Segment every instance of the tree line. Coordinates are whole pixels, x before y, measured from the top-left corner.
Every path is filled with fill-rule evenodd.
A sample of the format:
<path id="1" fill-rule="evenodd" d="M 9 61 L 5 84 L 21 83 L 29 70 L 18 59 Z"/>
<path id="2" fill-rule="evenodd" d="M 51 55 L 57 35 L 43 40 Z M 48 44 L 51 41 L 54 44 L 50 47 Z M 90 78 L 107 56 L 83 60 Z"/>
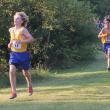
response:
<path id="1" fill-rule="evenodd" d="M 32 34 L 35 39 L 34 43 L 30 45 L 29 46 L 29 51 L 31 54 L 31 63 L 32 67 L 38 67 L 40 66 L 48 68 L 61 68 L 70 67 L 76 63 L 74 62 L 93 59 L 95 57 L 97 50 L 97 45 L 96 47 L 97 39 L 97 31 L 95 26 L 93 22 L 93 17 L 95 16 L 99 16 L 98 8 L 101 0 L 97 0 L 96 3 L 92 1 L 94 0 L 89 0 L 89 2 L 86 0 L 0 0 L 0 58 L 0 65 L 8 64 L 9 49 L 8 51 L 7 46 L 10 37 L 9 34 L 8 30 L 13 24 L 13 17 L 14 13 L 18 11 L 22 11 L 26 12 L 30 19 L 29 23 L 27 27 Z M 100 16 L 103 16 L 105 13 L 100 12 Z M 102 1 L 106 1 L 108 0 L 104 0 Z"/>

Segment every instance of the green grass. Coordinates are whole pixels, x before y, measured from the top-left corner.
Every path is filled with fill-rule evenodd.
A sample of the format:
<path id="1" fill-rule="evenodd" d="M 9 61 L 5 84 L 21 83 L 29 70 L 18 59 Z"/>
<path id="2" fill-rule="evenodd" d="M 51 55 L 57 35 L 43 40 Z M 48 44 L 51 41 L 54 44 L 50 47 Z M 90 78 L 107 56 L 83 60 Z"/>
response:
<path id="1" fill-rule="evenodd" d="M 40 81 L 36 81 L 36 83 L 34 83 L 34 93 L 32 96 L 28 96 L 26 92 L 26 85 L 21 86 L 17 86 L 17 90 L 18 96 L 16 99 L 12 100 L 8 100 L 10 93 L 9 95 L 10 88 L 8 88 L 0 89 L 0 110 L 110 110 L 110 72 L 106 72 L 106 64 L 105 59 L 103 54 L 101 53 L 96 60 L 90 63 L 90 62 L 86 64 L 81 64 L 77 66 L 76 66 L 72 69 L 65 70 L 57 72 L 51 73 L 49 73 L 45 79 Z"/>

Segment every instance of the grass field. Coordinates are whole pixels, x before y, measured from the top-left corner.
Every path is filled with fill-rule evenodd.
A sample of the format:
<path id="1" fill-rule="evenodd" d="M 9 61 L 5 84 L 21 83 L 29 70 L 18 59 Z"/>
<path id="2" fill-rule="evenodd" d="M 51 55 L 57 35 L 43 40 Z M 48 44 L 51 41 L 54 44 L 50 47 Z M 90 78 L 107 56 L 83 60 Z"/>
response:
<path id="1" fill-rule="evenodd" d="M 91 63 L 75 66 L 75 68 L 57 72 L 51 73 L 49 75 L 47 80 L 47 78 L 43 80 L 40 82 L 34 83 L 34 93 L 32 96 L 28 96 L 26 92 L 26 85 L 21 86 L 17 86 L 18 97 L 17 98 L 13 100 L 9 100 L 10 90 L 9 88 L 0 89 L 0 110 L 110 110 L 110 72 L 106 72 L 106 63 L 104 57 L 105 56 L 101 53 L 95 61 Z"/>

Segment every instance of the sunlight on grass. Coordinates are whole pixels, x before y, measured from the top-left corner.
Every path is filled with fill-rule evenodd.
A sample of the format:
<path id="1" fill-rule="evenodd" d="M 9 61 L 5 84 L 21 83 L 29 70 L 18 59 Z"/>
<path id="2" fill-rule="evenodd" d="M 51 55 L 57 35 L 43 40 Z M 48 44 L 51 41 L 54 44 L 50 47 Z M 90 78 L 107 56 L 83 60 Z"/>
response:
<path id="1" fill-rule="evenodd" d="M 109 102 L 110 100 L 110 87 L 109 85 L 101 86 L 97 85 L 99 86 L 94 85 L 90 86 L 71 85 L 67 85 L 69 86 L 58 86 L 60 87 L 54 86 L 55 87 L 51 86 L 46 86 L 38 87 L 34 87 L 34 94 L 32 96 L 28 96 L 28 95 L 24 89 L 19 89 L 21 90 L 20 92 L 18 88 L 18 97 L 14 100 L 14 104 L 16 101 L 16 103 L 29 102 L 69 102 L 67 101 L 72 102 L 82 102 L 80 101 L 89 102 L 97 102 L 95 101 L 100 102 Z M 0 97 L 1 100 L 0 101 L 0 103 L 10 103 L 13 101 L 8 99 L 10 94 L 9 94 L 6 89 L 6 91 L 4 90 L 5 91 L 1 90 L 6 94 L 1 94 Z"/>
<path id="2" fill-rule="evenodd" d="M 69 72 L 62 74 L 56 74 L 55 77 L 58 77 L 67 78 L 79 76 L 79 77 L 89 75 L 100 74 L 104 74 L 109 72 L 101 71 L 96 71 L 94 72 L 76 72 L 72 73 L 74 72 L 70 73 Z"/>
<path id="3" fill-rule="evenodd" d="M 30 110 L 30 109 L 37 110 L 83 110 L 109 110 L 110 108 L 110 72 L 108 72 L 105 70 L 105 66 L 104 59 L 101 61 L 100 59 L 95 62 L 90 64 L 90 65 L 79 67 L 79 69 L 77 68 L 79 71 L 75 71 L 75 69 L 71 70 L 68 70 L 64 72 L 58 72 L 50 73 L 46 74 L 46 78 L 40 82 L 36 83 L 33 84 L 34 88 L 34 93 L 32 96 L 28 96 L 26 85 L 21 86 L 17 86 L 17 91 L 18 95 L 16 99 L 12 100 L 9 100 L 10 92 L 10 88 L 5 88 L 0 90 L 0 110 L 13 110 L 11 109 L 18 110 L 25 110 L 23 109 Z M 97 68 L 96 66 L 97 64 Z"/>

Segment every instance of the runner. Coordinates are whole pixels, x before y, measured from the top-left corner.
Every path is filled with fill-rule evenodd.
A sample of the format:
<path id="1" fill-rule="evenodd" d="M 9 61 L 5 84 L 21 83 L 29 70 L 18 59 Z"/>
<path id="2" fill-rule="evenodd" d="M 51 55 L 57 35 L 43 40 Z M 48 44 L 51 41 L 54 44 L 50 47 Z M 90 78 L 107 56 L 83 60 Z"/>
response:
<path id="1" fill-rule="evenodd" d="M 32 95 L 33 91 L 32 87 L 31 78 L 28 70 L 29 70 L 30 63 L 29 54 L 27 51 L 27 44 L 32 42 L 33 41 L 33 37 L 32 36 L 28 31 L 26 28 L 28 21 L 28 16 L 23 12 L 16 12 L 14 16 L 14 27 L 12 27 L 9 29 L 10 35 L 11 36 L 10 41 L 8 45 L 8 49 L 9 48 L 11 49 L 9 63 L 9 75 L 11 87 L 11 95 L 10 99 L 13 99 L 17 97 L 16 88 L 16 77 L 15 72 L 16 74 L 16 68 L 20 67 L 22 70 L 22 72 L 27 82 L 28 90 L 29 95 Z"/>
<path id="2" fill-rule="evenodd" d="M 107 68 L 109 72 L 110 70 L 110 18 L 106 17 L 105 16 L 104 22 L 104 26 L 100 32 L 98 36 L 98 37 L 101 41 L 103 45 L 103 49 L 105 53 L 107 60 Z"/>

